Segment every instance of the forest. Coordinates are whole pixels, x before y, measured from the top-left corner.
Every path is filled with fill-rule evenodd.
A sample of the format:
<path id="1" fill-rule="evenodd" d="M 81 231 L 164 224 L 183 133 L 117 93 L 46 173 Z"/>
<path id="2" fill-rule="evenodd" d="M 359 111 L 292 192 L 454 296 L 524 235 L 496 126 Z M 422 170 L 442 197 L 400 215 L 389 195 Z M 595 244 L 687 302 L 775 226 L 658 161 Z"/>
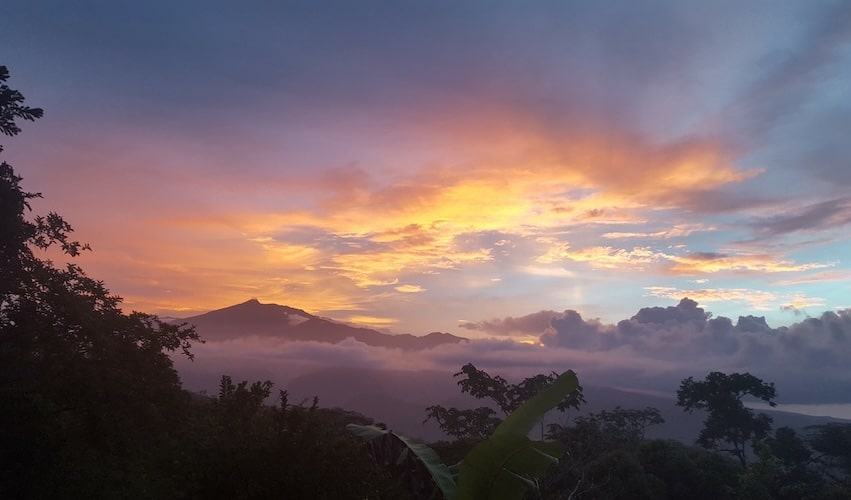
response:
<path id="1" fill-rule="evenodd" d="M 121 299 L 76 264 L 58 265 L 48 258 L 51 251 L 72 258 L 90 249 L 72 237 L 73 227 L 58 214 L 32 215 L 30 202 L 42 194 L 27 191 L 18 172 L 4 160 L 0 170 L 0 498 L 100 498 L 249 499 L 282 498 L 341 499 L 517 498 L 572 499 L 851 499 L 851 424 L 826 424 L 805 429 L 773 428 L 771 418 L 746 408 L 745 400 L 759 400 L 774 406 L 776 387 L 748 373 L 711 372 L 702 380 L 686 378 L 677 390 L 677 403 L 684 411 L 705 413 L 704 426 L 695 444 L 646 438 L 646 429 L 663 421 L 657 408 L 618 408 L 592 413 L 582 412 L 585 396 L 574 372 L 539 374 L 514 383 L 467 363 L 455 374 L 460 391 L 485 402 L 480 408 L 424 407 L 423 418 L 436 421 L 449 439 L 425 444 L 393 433 L 375 419 L 344 409 L 323 407 L 321 401 L 291 401 L 286 389 L 275 387 L 271 381 L 235 381 L 223 374 L 217 395 L 194 394 L 183 389 L 171 355 L 192 356 L 192 344 L 203 341 L 189 324 L 177 325 L 140 312 L 123 313 Z M 0 65 L 0 132 L 9 137 L 19 133 L 22 122 L 39 119 L 44 111 L 24 104 L 24 95 L 8 86 L 9 70 Z M 567 424 L 543 424 L 540 419 L 551 409 L 571 416 Z"/>

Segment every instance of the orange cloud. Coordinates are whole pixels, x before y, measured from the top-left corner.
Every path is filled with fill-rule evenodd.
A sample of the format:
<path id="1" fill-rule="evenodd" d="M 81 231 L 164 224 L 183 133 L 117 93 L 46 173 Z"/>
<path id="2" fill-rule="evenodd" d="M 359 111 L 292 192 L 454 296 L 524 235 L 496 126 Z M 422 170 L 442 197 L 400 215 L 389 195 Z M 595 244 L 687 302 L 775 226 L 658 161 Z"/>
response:
<path id="1" fill-rule="evenodd" d="M 597 269 L 627 269 L 642 271 L 658 263 L 672 263 L 666 270 L 680 274 L 736 270 L 801 270 L 817 268 L 815 264 L 795 266 L 782 261 L 758 266 L 759 259 L 714 261 L 664 254 L 644 246 L 579 246 L 570 233 L 585 230 L 596 234 L 601 226 L 613 228 L 601 236 L 609 241 L 630 238 L 675 238 L 711 228 L 682 223 L 662 232 L 617 231 L 618 225 L 640 226 L 653 219 L 658 208 L 675 205 L 681 192 L 696 189 L 706 190 L 752 178 L 758 171 L 742 171 L 733 165 L 733 152 L 723 144 L 695 139 L 660 145 L 623 131 L 573 122 L 549 129 L 521 111 L 501 109 L 441 110 L 439 121 L 425 120 L 421 131 L 436 141 L 435 160 L 410 167 L 401 144 L 397 148 L 401 166 L 372 170 L 370 165 L 317 169 L 316 175 L 273 174 L 232 178 L 222 166 L 211 165 L 207 174 L 198 162 L 213 162 L 213 158 L 193 157 L 192 168 L 185 170 L 164 168 L 180 161 L 182 144 L 168 143 L 168 154 L 151 152 L 162 165 L 155 170 L 160 174 L 125 180 L 134 187 L 126 197 L 97 174 L 93 185 L 110 196 L 103 203 L 125 207 L 132 216 L 94 206 L 90 210 L 109 215 L 97 219 L 97 263 L 91 274 L 108 276 L 110 285 L 126 297 L 128 306 L 154 311 L 205 310 L 240 302 L 254 296 L 270 302 L 293 304 L 311 311 L 364 310 L 377 301 L 414 299 L 417 285 L 403 284 L 407 276 L 469 269 L 495 262 L 497 247 L 460 244 L 467 234 L 488 232 L 512 234 L 538 245 L 513 266 L 516 271 L 537 275 L 574 276 L 574 272 L 558 265 L 565 262 L 583 263 Z M 191 184 L 196 191 L 163 204 L 153 203 L 149 193 Z M 147 172 L 150 157 L 146 149 L 122 160 L 123 170 Z M 304 226 L 332 240 L 298 238 L 296 229 Z M 119 152 L 98 156 L 97 165 L 107 165 Z M 463 115 L 448 124 L 445 117 Z"/>
<path id="2" fill-rule="evenodd" d="M 832 263 L 815 263 L 797 264 L 770 254 L 749 254 L 731 255 L 707 253 L 694 253 L 685 255 L 672 255 L 665 257 L 672 262 L 669 268 L 670 273 L 681 275 L 687 275 L 722 272 L 722 271 L 772 273 L 787 272 L 799 272 L 828 267 L 832 266 Z"/>
<path id="3" fill-rule="evenodd" d="M 770 284 L 778 286 L 786 286 L 813 283 L 828 282 L 847 281 L 851 280 L 851 271 L 845 270 L 832 270 L 830 271 L 824 271 L 804 276 L 774 281 Z"/>
<path id="4" fill-rule="evenodd" d="M 762 173 L 760 169 L 744 170 L 733 165 L 738 151 L 726 144 L 708 139 L 693 138 L 661 143 L 637 135 L 612 123 L 592 124 L 587 121 L 563 122 L 554 125 L 550 122 L 542 123 L 540 116 L 520 109 L 478 108 L 465 118 L 448 124 L 442 120 L 431 133 L 449 135 L 455 138 L 454 145 L 474 167 L 476 177 L 520 178 L 529 171 L 541 182 L 570 185 L 574 188 L 587 188 L 599 190 L 608 194 L 618 194 L 650 206 L 673 206 L 684 191 L 711 190 L 724 185 L 748 180 Z M 465 171 L 472 170 L 465 164 Z"/>

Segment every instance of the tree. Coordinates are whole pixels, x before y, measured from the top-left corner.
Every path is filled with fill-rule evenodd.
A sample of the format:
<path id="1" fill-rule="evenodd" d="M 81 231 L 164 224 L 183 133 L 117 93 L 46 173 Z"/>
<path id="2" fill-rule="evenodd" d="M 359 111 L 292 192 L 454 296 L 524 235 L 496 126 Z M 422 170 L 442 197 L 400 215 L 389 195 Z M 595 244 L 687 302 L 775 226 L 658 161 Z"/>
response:
<path id="1" fill-rule="evenodd" d="M 565 449 L 560 443 L 552 441 L 533 441 L 528 437 L 534 427 L 547 412 L 556 407 L 567 397 L 579 389 L 578 377 L 571 369 L 554 378 L 551 382 L 512 411 L 487 439 L 480 442 L 456 465 L 449 467 L 440 462 L 432 449 L 413 442 L 384 429 L 372 426 L 348 426 L 352 432 L 363 437 L 373 444 L 373 453 L 383 464 L 404 465 L 401 475 L 409 485 L 414 486 L 414 498 L 433 498 L 437 495 L 447 499 L 472 500 L 483 498 L 520 499 L 539 492 L 539 478 L 564 455 Z"/>
<path id="2" fill-rule="evenodd" d="M 9 72 L 6 66 L 0 66 L 0 132 L 8 136 L 13 136 L 17 134 L 21 131 L 15 120 L 19 118 L 22 119 L 32 121 L 43 116 L 43 110 L 40 108 L 32 108 L 22 105 L 25 99 L 19 91 L 11 89 L 5 83 L 9 77 Z"/>
<path id="3" fill-rule="evenodd" d="M 711 452 L 699 447 L 691 446 L 672 440 L 648 440 L 639 446 L 637 456 L 645 473 L 661 486 L 659 498 L 705 500 L 713 500 L 725 498 L 734 498 L 741 469 L 732 457 Z"/>
<path id="4" fill-rule="evenodd" d="M 740 478 L 740 498 L 752 499 L 761 498 L 787 500 L 826 498 L 824 488 L 825 484 L 821 476 L 814 467 L 812 452 L 794 430 L 788 427 L 782 427 L 775 430 L 774 435 L 764 438 L 755 445 L 757 460 L 749 465 Z"/>
<path id="5" fill-rule="evenodd" d="M 135 312 L 124 314 L 120 308 L 121 298 L 110 294 L 102 282 L 91 279 L 75 264 L 58 267 L 37 253 L 55 246 L 70 258 L 89 248 L 71 238 L 72 227 L 56 212 L 28 219 L 29 202 L 41 194 L 24 191 L 19 184 L 22 179 L 7 162 L 0 163 L 0 401 L 4 401 L 0 419 L 0 498 L 52 497 L 77 498 L 160 496 L 174 486 L 162 472 L 163 451 L 177 431 L 187 400 L 167 352 L 180 349 L 191 358 L 188 348 L 199 338 L 191 327 L 166 323 L 151 315 Z M 25 106 L 23 95 L 0 84 L 0 132 L 12 136 L 20 132 L 16 119 L 33 120 L 42 116 L 42 110 Z M 0 83 L 8 80 L 8 69 L 0 66 Z"/>
<path id="6" fill-rule="evenodd" d="M 487 438 L 499 424 L 501 420 L 493 409 L 486 407 L 461 410 L 453 407 L 445 408 L 439 405 L 427 407 L 428 416 L 426 420 L 431 419 L 436 420 L 443 431 L 450 436 L 456 439 L 468 439 L 481 440 Z"/>
<path id="7" fill-rule="evenodd" d="M 478 399 L 490 399 L 502 412 L 506 417 L 543 389 L 553 384 L 559 375 L 554 372 L 548 375 L 539 374 L 525 379 L 519 383 L 513 385 L 501 376 L 492 376 L 483 370 L 477 369 L 473 364 L 469 363 L 462 367 L 461 371 L 453 375 L 462 379 L 457 382 L 463 393 L 467 393 Z M 502 421 L 492 408 L 486 407 L 462 410 L 435 405 L 426 408 L 427 414 L 425 421 L 434 419 L 443 431 L 457 439 L 473 438 L 480 439 L 490 435 Z M 559 402 L 556 408 L 560 411 L 565 411 L 570 408 L 577 409 L 585 402 L 581 385 Z"/>
<path id="8" fill-rule="evenodd" d="M 851 424 L 845 423 L 829 423 L 810 427 L 806 440 L 811 448 L 818 454 L 815 459 L 820 466 L 820 473 L 831 483 L 831 487 L 837 492 L 837 499 L 843 495 L 851 496 Z"/>
<path id="9" fill-rule="evenodd" d="M 677 393 L 677 406 L 683 407 L 684 411 L 705 410 L 709 413 L 696 443 L 706 448 L 717 449 L 730 453 L 737 457 L 743 467 L 747 465 L 746 444 L 766 437 L 771 429 L 772 419 L 764 414 L 755 414 L 744 406 L 743 398 L 749 396 L 765 401 L 771 406 L 775 406 L 776 391 L 773 383 L 767 383 L 748 373 L 734 373 L 730 375 L 719 372 L 710 372 L 704 381 L 698 382 L 691 377 L 683 380 Z"/>
<path id="10" fill-rule="evenodd" d="M 595 424 L 603 434 L 607 435 L 609 439 L 636 445 L 644 439 L 648 427 L 665 423 L 659 409 L 652 407 L 646 407 L 642 409 L 625 409 L 617 405 L 614 410 L 605 410 L 577 418 L 577 424 L 584 421 Z"/>
<path id="11" fill-rule="evenodd" d="M 264 404 L 272 394 L 272 383 L 268 381 L 235 382 L 226 374 L 221 380 L 218 398 L 196 397 L 193 407 L 193 422 L 180 447 L 184 498 L 270 499 L 291 498 L 405 498 L 390 494 L 392 485 L 384 472 L 377 468 L 356 438 L 345 430 L 347 423 L 372 424 L 372 420 L 359 414 L 339 409 L 320 408 L 317 397 L 307 403 L 292 404 L 286 390 L 279 391 L 277 406 Z M 172 494 L 162 498 L 176 498 L 180 496 Z"/>
<path id="12" fill-rule="evenodd" d="M 541 484 L 547 498 L 614 498 L 624 494 L 619 489 L 627 488 L 632 491 L 631 498 L 641 498 L 640 492 L 650 488 L 635 470 L 640 470 L 635 455 L 639 445 L 644 440 L 645 428 L 665 422 L 659 410 L 651 407 L 640 409 L 624 409 L 619 406 L 612 410 L 576 417 L 572 426 L 549 424 L 547 437 L 563 443 L 568 452 L 566 456 Z"/>

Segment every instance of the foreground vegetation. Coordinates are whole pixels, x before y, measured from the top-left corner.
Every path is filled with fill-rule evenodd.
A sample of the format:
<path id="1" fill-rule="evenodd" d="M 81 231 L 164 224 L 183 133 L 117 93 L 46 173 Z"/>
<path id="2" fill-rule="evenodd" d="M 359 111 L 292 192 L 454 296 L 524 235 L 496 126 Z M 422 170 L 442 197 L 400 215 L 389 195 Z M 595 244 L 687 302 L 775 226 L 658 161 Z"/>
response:
<path id="1" fill-rule="evenodd" d="M 427 447 L 387 431 L 367 417 L 341 409 L 321 408 L 318 401 L 292 403 L 286 391 L 278 391 L 276 405 L 267 405 L 274 388 L 271 382 L 236 383 L 224 375 L 215 398 L 184 392 L 168 354 L 177 350 L 191 357 L 191 344 L 200 340 L 191 326 L 167 324 L 148 314 L 121 312 L 120 299 L 74 264 L 58 267 L 37 253 L 54 248 L 72 258 L 88 248 L 71 238 L 72 227 L 56 213 L 29 218 L 29 202 L 41 195 L 23 190 L 15 170 L 4 161 L 0 170 L 0 498 L 247 498 L 514 498 L 742 498 L 755 499 L 851 498 L 851 425 L 822 425 L 801 435 L 789 428 L 771 429 L 771 419 L 744 408 L 743 397 L 752 396 L 773 404 L 775 388 L 748 374 L 710 373 L 704 381 L 684 380 L 677 401 L 686 411 L 705 410 L 708 416 L 696 447 L 668 441 L 644 439 L 646 427 L 663 422 L 658 409 L 615 409 L 573 418 L 571 424 L 535 428 L 541 414 L 551 408 L 576 412 L 585 400 L 574 374 L 535 375 L 516 384 L 467 364 L 458 373 L 460 390 L 491 403 L 475 410 L 429 406 L 425 418 L 435 420 L 453 440 Z M 42 110 L 25 106 L 23 96 L 5 84 L 9 73 L 0 66 L 0 133 L 14 135 L 21 131 L 16 121 L 40 118 Z"/>

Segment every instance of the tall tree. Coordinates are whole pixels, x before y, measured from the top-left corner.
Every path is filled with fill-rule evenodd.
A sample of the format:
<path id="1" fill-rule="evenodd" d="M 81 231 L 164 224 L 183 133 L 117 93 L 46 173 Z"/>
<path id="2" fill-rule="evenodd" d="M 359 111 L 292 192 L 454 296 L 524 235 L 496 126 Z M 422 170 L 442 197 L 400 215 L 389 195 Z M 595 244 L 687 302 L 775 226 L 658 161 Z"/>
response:
<path id="1" fill-rule="evenodd" d="M 463 394 L 467 393 L 478 399 L 489 399 L 507 416 L 543 389 L 553 384 L 559 375 L 553 372 L 548 375 L 540 374 L 527 378 L 516 384 L 512 384 L 499 375 L 493 376 L 475 367 L 471 362 L 462 367 L 460 372 L 453 375 L 460 378 L 458 384 Z M 482 439 L 490 435 L 502 420 L 492 408 L 484 407 L 469 409 L 446 408 L 440 405 L 427 407 L 426 421 L 434 419 L 445 433 L 458 439 L 468 438 Z M 580 386 L 568 395 L 556 406 L 560 412 L 572 408 L 577 409 L 586 402 Z"/>
<path id="2" fill-rule="evenodd" d="M 120 309 L 121 299 L 109 293 L 102 282 L 90 278 L 74 263 L 59 268 L 38 253 L 55 246 L 70 258 L 89 248 L 71 238 L 72 227 L 55 212 L 29 219 L 30 201 L 41 194 L 24 191 L 13 168 L 5 161 L 0 164 L 0 402 L 0 498 L 85 498 L 114 497 L 142 496 L 156 496 L 154 479 L 163 477 L 157 467 L 159 445 L 167 440 L 179 419 L 185 395 L 167 352 L 181 349 L 188 355 L 191 342 L 199 339 L 193 328 L 165 323 L 153 316 L 136 312 L 126 314 Z M 31 120 L 42 116 L 42 110 L 25 106 L 22 94 L 7 87 L 8 70 L 0 65 L 0 132 L 12 136 L 20 132 L 16 119 Z"/>
<path id="3" fill-rule="evenodd" d="M 743 400 L 747 395 L 766 402 L 771 406 L 775 406 L 776 391 L 773 383 L 767 383 L 748 373 L 734 373 L 729 375 L 719 372 L 710 372 L 704 381 L 697 382 L 691 377 L 683 380 L 677 392 L 677 406 L 683 407 L 684 411 L 704 410 L 709 412 L 696 443 L 706 448 L 718 449 L 732 454 L 738 458 L 743 467 L 747 464 L 746 448 L 749 443 L 767 436 L 771 429 L 772 419 L 764 414 L 756 414 L 745 406 Z"/>

